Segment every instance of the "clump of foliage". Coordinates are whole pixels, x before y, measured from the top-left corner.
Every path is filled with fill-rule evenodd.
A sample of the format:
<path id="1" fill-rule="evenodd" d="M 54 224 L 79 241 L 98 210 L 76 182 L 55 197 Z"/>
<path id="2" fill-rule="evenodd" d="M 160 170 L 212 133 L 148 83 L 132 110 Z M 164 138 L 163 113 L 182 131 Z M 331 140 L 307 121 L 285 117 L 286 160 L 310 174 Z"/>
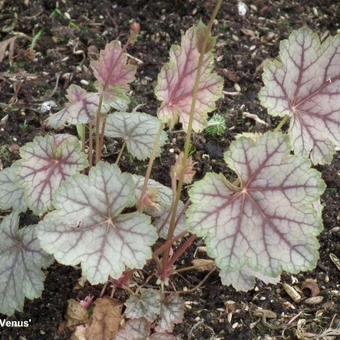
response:
<path id="1" fill-rule="evenodd" d="M 208 121 L 204 131 L 208 136 L 215 137 L 223 136 L 226 130 L 226 123 L 225 119 L 222 115 L 218 114 L 214 114 Z"/>
<path id="2" fill-rule="evenodd" d="M 110 42 L 91 65 L 96 81 L 96 92 L 89 92 L 74 84 L 67 90 L 67 102 L 62 110 L 50 116 L 45 122 L 48 127 L 58 129 L 71 125 L 77 126 L 82 140 L 68 134 L 46 134 L 20 148 L 21 159 L 0 172 L 0 209 L 13 211 L 2 220 L 0 227 L 0 312 L 9 315 L 23 308 L 25 297 L 32 299 L 40 296 L 43 288 L 44 271 L 54 259 L 65 265 L 81 265 L 83 276 L 92 284 L 112 282 L 117 288 L 125 288 L 130 295 L 126 302 L 125 315 L 129 320 L 117 335 L 117 339 L 173 339 L 173 327 L 183 319 L 183 302 L 178 293 L 165 291 L 164 287 L 176 271 L 175 264 L 199 236 L 206 241 L 208 255 L 214 259 L 220 271 L 222 283 L 240 290 L 253 289 L 256 278 L 268 283 L 279 282 L 282 271 L 294 273 L 315 268 L 318 258 L 318 235 L 322 229 L 320 196 L 326 188 L 321 176 L 311 165 L 331 162 L 335 148 L 339 148 L 340 102 L 340 36 L 330 37 L 322 43 L 317 35 L 305 28 L 295 31 L 280 46 L 280 60 L 274 60 L 265 66 L 263 78 L 265 86 L 260 93 L 260 100 L 271 115 L 284 117 L 277 129 L 261 134 L 243 134 L 233 141 L 223 158 L 238 179 L 230 181 L 221 173 L 207 173 L 200 181 L 195 181 L 194 163 L 190 157 L 192 131 L 218 135 L 224 133 L 225 125 L 217 114 L 207 123 L 208 113 L 216 110 L 216 103 L 223 95 L 223 81 L 214 70 L 214 39 L 211 35 L 211 27 L 221 4 L 219 0 L 208 26 L 201 23 L 192 27 L 183 35 L 181 44 L 171 47 L 169 62 L 164 65 L 159 75 L 155 93 L 161 103 L 156 116 L 129 110 L 129 87 L 135 76 L 136 67 L 129 62 L 126 50 L 135 40 L 139 30 L 133 29 L 125 46 L 117 41 Z M 166 126 L 171 128 L 180 121 L 186 134 L 185 146 L 169 174 L 172 184 L 170 188 L 150 178 L 153 163 L 167 140 Z M 133 292 L 129 286 L 134 274 L 150 260 L 154 261 L 155 275 L 160 283 L 160 290 L 137 288 Z M 125 150 L 138 160 L 149 160 L 145 176 L 121 172 L 118 161 Z M 122 148 L 114 164 L 102 161 L 102 150 L 106 139 L 122 139 Z M 19 227 L 19 213 L 29 209 L 41 218 L 38 225 Z M 182 189 L 192 182 L 188 202 L 181 201 Z M 279 131 L 290 118 L 290 124 L 287 135 Z M 158 239 L 166 240 L 153 248 Z M 176 246 L 176 241 L 182 240 L 181 246 Z"/>

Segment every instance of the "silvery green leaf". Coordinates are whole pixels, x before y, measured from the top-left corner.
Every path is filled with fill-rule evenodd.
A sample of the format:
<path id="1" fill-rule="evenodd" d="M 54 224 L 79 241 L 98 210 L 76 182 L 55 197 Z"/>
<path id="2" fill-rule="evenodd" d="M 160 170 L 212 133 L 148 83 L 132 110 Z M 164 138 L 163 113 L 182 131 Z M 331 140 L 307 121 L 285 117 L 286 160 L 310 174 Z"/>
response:
<path id="1" fill-rule="evenodd" d="M 85 124 L 91 121 L 95 118 L 98 108 L 99 100 L 99 94 L 94 92 L 88 92 L 82 88 L 77 85 L 73 84 L 67 89 L 67 97 L 68 101 L 65 105 L 64 109 L 60 111 L 49 116 L 46 121 L 46 125 L 50 127 L 56 129 L 62 129 L 67 122 L 72 125 Z"/>
<path id="2" fill-rule="evenodd" d="M 144 160 L 150 157 L 152 152 L 153 146 L 159 130 L 161 123 L 158 119 L 147 114 L 135 112 L 130 113 L 126 112 L 116 112 L 107 116 L 105 135 L 109 137 L 117 138 L 121 138 L 125 141 L 128 151 L 135 157 L 140 160 Z M 159 144 L 158 146 L 157 155 L 160 155 L 161 148 L 167 140 L 167 134 L 162 130 Z"/>
<path id="3" fill-rule="evenodd" d="M 88 176 L 78 174 L 70 178 L 57 192 L 54 201 L 55 211 L 48 214 L 40 224 L 38 235 L 43 249 L 54 256 L 61 263 L 68 265 L 74 265 L 81 263 L 83 274 L 92 284 L 102 283 L 106 282 L 109 276 L 118 279 L 127 268 L 142 268 L 151 256 L 151 247 L 157 238 L 157 234 L 151 223 L 149 216 L 136 212 L 122 214 L 123 209 L 135 205 L 134 187 L 131 175 L 125 173 L 121 173 L 118 167 L 104 162 L 99 162 L 96 166 L 91 168 Z"/>
<path id="4" fill-rule="evenodd" d="M 21 160 L 17 161 L 20 183 L 24 189 L 26 202 L 29 208 L 36 214 L 43 213 L 52 208 L 52 202 L 55 192 L 63 182 L 71 176 L 86 168 L 88 164 L 86 155 L 82 152 L 78 141 L 76 137 L 66 134 L 58 134 L 56 135 L 49 135 L 42 137 L 35 137 L 33 141 L 24 145 L 20 150 Z"/>
<path id="5" fill-rule="evenodd" d="M 130 296 L 128 300 L 125 302 L 126 308 L 125 312 L 128 318 L 133 319 L 144 318 L 151 322 L 152 322 L 157 318 L 160 313 L 161 303 L 161 296 L 159 291 L 154 289 L 145 289 L 141 291 L 140 295 L 134 295 Z"/>
<path id="6" fill-rule="evenodd" d="M 146 319 L 142 318 L 137 318 L 139 319 L 131 319 L 127 321 L 123 328 L 119 330 L 118 334 L 116 335 L 115 340 L 148 340 L 150 332 L 150 329 L 151 325 L 150 324 Z"/>
<path id="7" fill-rule="evenodd" d="M 291 33 L 288 39 L 281 41 L 279 58 L 266 64 L 264 68 L 263 79 L 265 86 L 261 91 L 259 95 L 262 104 L 267 108 L 270 115 L 277 116 L 290 116 L 290 123 L 288 133 L 291 140 L 291 146 L 296 154 L 306 157 L 310 157 L 314 164 L 326 164 L 331 162 L 336 148 L 340 148 L 340 34 L 330 36 L 322 42 L 319 36 L 305 27 Z"/>
<path id="8" fill-rule="evenodd" d="M 183 124 L 184 130 L 187 130 L 193 97 L 193 91 L 198 69 L 198 65 L 200 54 L 200 44 L 202 41 L 202 33 L 206 31 L 206 26 L 202 23 L 200 23 L 188 29 L 182 37 L 181 45 L 173 45 L 170 50 L 170 59 L 168 63 L 163 66 L 159 74 L 155 92 L 157 99 L 162 102 L 157 116 L 162 120 L 168 123 L 172 127 L 179 121 Z M 210 49 L 204 54 L 203 63 L 201 71 L 194 116 L 193 119 L 193 130 L 199 132 L 206 126 L 207 120 L 207 113 L 215 110 L 217 100 L 223 97 L 223 80 L 214 70 L 214 57 L 212 49 L 215 43 L 215 38 L 210 39 Z"/>
<path id="9" fill-rule="evenodd" d="M 159 322 L 155 329 L 158 332 L 172 332 L 175 324 L 181 323 L 183 321 L 184 313 L 184 302 L 182 298 L 176 293 L 172 293 L 167 296 L 164 299 L 161 303 L 160 321 Z"/>
<path id="10" fill-rule="evenodd" d="M 208 173 L 203 180 L 196 182 L 190 190 L 189 194 L 192 204 L 187 213 L 187 225 L 190 231 L 204 238 L 207 245 L 207 251 L 221 269 L 223 282 L 233 284 L 236 289 L 247 289 L 255 282 L 254 277 L 270 282 L 276 282 L 282 271 L 294 273 L 314 268 L 317 262 L 319 245 L 317 238 L 323 227 L 319 208 L 320 196 L 326 188 L 319 172 L 311 168 L 310 162 L 306 159 L 291 155 L 287 136 L 280 133 L 269 132 L 255 139 L 240 137 L 231 144 L 229 151 L 225 153 L 225 161 L 238 176 L 240 183 L 239 187 L 231 186 L 222 174 Z"/>
<path id="11" fill-rule="evenodd" d="M 12 209 L 19 211 L 26 211 L 27 207 L 24 198 L 24 192 L 19 184 L 19 180 L 17 163 L 13 163 L 11 167 L 3 169 L 0 173 L 0 209 L 5 210 Z"/>
<path id="12" fill-rule="evenodd" d="M 16 311 L 22 311 L 25 298 L 33 299 L 39 297 L 42 293 L 45 276 L 41 269 L 46 267 L 51 264 L 51 257 L 41 250 L 38 238 L 36 236 L 36 226 L 29 226 L 19 229 L 19 212 L 14 212 L 4 218 L 0 225 L 0 313 L 11 315 Z"/>

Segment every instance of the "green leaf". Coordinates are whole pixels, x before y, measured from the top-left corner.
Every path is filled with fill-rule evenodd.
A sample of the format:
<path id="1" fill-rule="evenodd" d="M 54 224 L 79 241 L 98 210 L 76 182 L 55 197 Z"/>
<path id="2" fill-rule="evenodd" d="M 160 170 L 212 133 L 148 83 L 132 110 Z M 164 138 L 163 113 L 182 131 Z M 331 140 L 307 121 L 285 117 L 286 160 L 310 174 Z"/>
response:
<path id="1" fill-rule="evenodd" d="M 157 238 L 157 234 L 148 216 L 137 212 L 121 214 L 123 210 L 135 204 L 134 188 L 131 175 L 125 173 L 121 173 L 118 167 L 104 162 L 100 162 L 91 169 L 88 176 L 78 174 L 70 178 L 56 193 L 54 204 L 56 210 L 48 214 L 40 224 L 38 235 L 43 249 L 54 256 L 61 263 L 68 265 L 74 265 L 81 263 L 83 274 L 92 284 L 105 283 L 109 276 L 118 279 L 127 268 L 142 268 L 152 255 L 151 247 Z"/>
<path id="2" fill-rule="evenodd" d="M 126 143 L 128 151 L 135 157 L 140 160 L 144 160 L 150 157 L 152 152 L 153 146 L 159 130 L 161 122 L 156 118 L 144 113 L 139 113 L 117 112 L 108 115 L 106 124 L 105 133 L 106 136 L 116 138 L 122 138 Z M 159 144 L 156 155 L 159 156 L 161 152 L 161 147 L 167 142 L 167 134 L 162 130 Z"/>
<path id="3" fill-rule="evenodd" d="M 261 104 L 267 108 L 270 115 L 277 116 L 290 116 L 290 124 L 288 132 L 294 152 L 298 155 L 311 158 L 313 164 L 327 164 L 331 162 L 336 148 L 340 148 L 340 34 L 328 37 L 321 43 L 319 36 L 306 27 L 292 32 L 287 40 L 283 40 L 280 44 L 280 50 L 279 59 L 266 64 L 264 68 L 263 79 L 265 86 L 259 94 Z"/>
<path id="4" fill-rule="evenodd" d="M 24 189 L 26 202 L 29 208 L 36 214 L 43 213 L 52 208 L 52 202 L 55 192 L 63 182 L 71 176 L 86 168 L 88 164 L 86 155 L 82 152 L 77 138 L 68 134 L 58 134 L 56 135 L 49 135 L 42 137 L 35 137 L 33 141 L 24 145 L 20 150 L 20 154 L 22 159 L 17 162 L 20 182 Z"/>
<path id="5" fill-rule="evenodd" d="M 0 172 L 0 209 L 5 210 L 12 209 L 19 211 L 26 211 L 27 207 L 24 198 L 24 190 L 20 187 L 19 183 L 18 168 L 17 163 L 13 163 L 11 167 L 5 169 Z"/>
<path id="6" fill-rule="evenodd" d="M 189 192 L 192 203 L 187 215 L 187 225 L 190 231 L 205 238 L 209 255 L 215 259 L 216 263 L 221 269 L 221 276 L 224 283 L 231 284 L 237 289 L 249 289 L 254 282 L 254 277 L 276 282 L 282 271 L 294 273 L 314 268 L 317 262 L 319 245 L 316 237 L 322 229 L 321 210 L 318 206 L 325 187 L 319 172 L 310 168 L 310 161 L 290 154 L 290 146 L 284 134 L 268 132 L 254 140 L 250 138 L 241 137 L 232 143 L 229 151 L 225 153 L 225 161 L 239 177 L 240 186 L 230 185 L 222 174 L 208 173 L 203 180 L 196 182 Z"/>
<path id="7" fill-rule="evenodd" d="M 182 123 L 185 130 L 188 128 L 189 119 L 193 97 L 193 91 L 198 68 L 200 53 L 202 42 L 202 33 L 205 27 L 202 23 L 192 27 L 182 36 L 181 46 L 177 45 L 173 45 L 170 50 L 170 59 L 168 63 L 164 65 L 159 74 L 155 92 L 157 99 L 161 101 L 161 106 L 158 112 L 158 117 L 162 120 L 168 123 L 172 128 L 179 121 Z M 212 51 L 214 40 L 211 36 L 208 42 L 207 49 L 203 59 L 203 65 L 201 71 L 194 116 L 193 119 L 193 130 L 199 132 L 206 126 L 208 113 L 216 109 L 216 101 L 223 97 L 223 79 L 214 72 L 214 56 Z"/>
<path id="8" fill-rule="evenodd" d="M 161 303 L 161 298 L 160 291 L 152 289 L 143 289 L 140 295 L 134 295 L 130 296 L 126 303 L 125 301 L 126 309 L 125 313 L 128 318 L 135 319 L 143 317 L 149 321 L 152 322 L 157 318 L 160 313 Z"/>
<path id="9" fill-rule="evenodd" d="M 5 217 L 0 225 L 0 313 L 11 315 L 16 311 L 22 311 L 25 298 L 33 299 L 41 296 L 45 276 L 41 269 L 48 267 L 51 263 L 52 258 L 41 250 L 36 234 L 36 226 L 30 226 L 19 229 L 19 215 L 17 211 Z"/>

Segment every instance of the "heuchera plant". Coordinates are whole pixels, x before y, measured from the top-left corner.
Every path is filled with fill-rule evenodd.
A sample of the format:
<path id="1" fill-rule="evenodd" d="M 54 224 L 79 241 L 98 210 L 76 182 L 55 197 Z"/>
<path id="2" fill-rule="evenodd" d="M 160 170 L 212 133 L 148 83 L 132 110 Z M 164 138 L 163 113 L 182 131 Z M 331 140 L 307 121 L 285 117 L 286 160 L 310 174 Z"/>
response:
<path id="1" fill-rule="evenodd" d="M 326 187 L 319 172 L 311 168 L 311 164 L 329 163 L 335 150 L 339 145 L 340 105 L 340 36 L 330 37 L 321 43 L 319 37 L 306 28 L 295 31 L 280 46 L 280 59 L 268 63 L 264 70 L 264 87 L 260 93 L 260 100 L 271 115 L 284 117 L 281 123 L 272 131 L 261 134 L 243 133 L 234 140 L 224 155 L 225 162 L 235 174 L 237 180 L 229 180 L 221 173 L 208 173 L 199 181 L 194 182 L 195 164 L 190 157 L 190 144 L 193 131 L 199 132 L 207 126 L 207 114 L 216 109 L 216 101 L 222 97 L 223 80 L 214 71 L 214 39 L 211 35 L 211 28 L 222 1 L 219 0 L 208 25 L 201 23 L 192 27 L 183 35 L 181 45 L 174 45 L 170 51 L 170 59 L 160 72 L 155 92 L 161 103 L 156 117 L 129 109 L 129 84 L 134 80 L 136 69 L 128 60 L 127 49 L 136 39 L 138 31 L 132 30 L 125 46 L 117 41 L 110 42 L 91 65 L 96 80 L 94 93 L 72 84 L 67 91 L 68 101 L 63 109 L 47 118 L 46 125 L 57 130 L 67 125 L 76 125 L 81 132 L 81 143 L 75 136 L 67 134 L 47 134 L 21 147 L 19 160 L 0 172 L 0 209 L 13 211 L 2 219 L 0 230 L 0 312 L 9 315 L 23 308 L 24 300 L 39 297 L 43 288 L 44 269 L 55 259 L 64 265 L 81 265 L 83 276 L 92 284 L 106 284 L 110 282 L 118 288 L 125 288 L 130 295 L 125 304 L 125 315 L 129 320 L 117 335 L 116 339 L 174 339 L 173 326 L 183 320 L 184 304 L 178 293 L 165 291 L 164 287 L 176 272 L 175 264 L 199 236 L 205 239 L 208 255 L 215 260 L 223 283 L 242 291 L 253 288 L 256 278 L 269 283 L 277 283 L 283 270 L 293 273 L 314 268 L 318 258 L 318 235 L 322 229 L 320 197 Z M 186 134 L 184 149 L 170 171 L 171 188 L 150 178 L 154 159 L 160 155 L 162 146 L 167 142 L 166 125 L 171 128 L 180 121 Z M 149 259 L 154 262 L 155 275 L 160 283 L 160 290 L 137 287 L 134 291 L 129 284 L 134 278 L 133 273 L 143 268 Z M 125 149 L 135 158 L 142 161 L 149 159 L 145 176 L 120 172 L 119 161 Z M 105 139 L 121 139 L 122 146 L 114 165 L 100 160 Z M 38 225 L 19 227 L 19 213 L 29 209 L 41 218 Z M 189 201 L 180 201 L 183 187 L 190 184 Z M 289 118 L 290 124 L 287 135 L 280 131 Z M 158 238 L 166 240 L 152 248 Z M 176 247 L 176 241 L 183 239 L 181 245 Z"/>

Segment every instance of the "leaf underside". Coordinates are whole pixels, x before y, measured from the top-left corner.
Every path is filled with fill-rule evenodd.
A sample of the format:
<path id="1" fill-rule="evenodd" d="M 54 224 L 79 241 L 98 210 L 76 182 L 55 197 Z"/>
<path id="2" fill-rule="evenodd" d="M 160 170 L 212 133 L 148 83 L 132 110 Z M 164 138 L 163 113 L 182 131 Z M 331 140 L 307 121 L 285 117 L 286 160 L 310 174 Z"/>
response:
<path id="1" fill-rule="evenodd" d="M 159 130 L 161 122 L 156 118 L 144 113 L 140 113 L 116 112 L 107 116 L 105 135 L 109 137 L 117 138 L 121 138 L 125 141 L 128 151 L 136 158 L 140 160 L 144 160 L 150 157 L 152 152 L 154 142 Z M 162 131 L 158 148 L 156 155 L 159 156 L 161 151 L 161 147 L 166 143 L 167 137 L 166 133 Z"/>
<path id="2" fill-rule="evenodd" d="M 43 213 L 52 208 L 52 200 L 55 192 L 63 182 L 73 175 L 87 167 L 87 156 L 81 151 L 79 143 L 76 137 L 66 134 L 58 134 L 56 135 L 49 135 L 42 137 L 37 137 L 31 142 L 24 145 L 20 150 L 21 160 L 17 161 L 20 182 L 24 189 L 26 202 L 29 208 L 36 214 Z"/>
<path id="3" fill-rule="evenodd" d="M 155 90 L 156 98 L 162 102 L 158 115 L 160 119 L 168 123 L 172 127 L 178 120 L 182 123 L 185 130 L 187 130 L 193 97 L 193 90 L 197 72 L 200 53 L 198 49 L 198 32 L 206 27 L 201 23 L 196 26 L 191 27 L 182 38 L 181 45 L 173 45 L 170 50 L 170 61 L 164 65 L 158 77 L 158 81 Z M 206 126 L 207 118 L 207 114 L 216 108 L 216 101 L 223 96 L 223 79 L 213 71 L 214 63 L 213 51 L 208 51 L 205 55 L 203 61 L 203 66 L 201 70 L 199 86 L 193 122 L 193 131 L 200 131 Z"/>
<path id="4" fill-rule="evenodd" d="M 24 303 L 25 297 L 32 299 L 39 297 L 42 293 L 45 276 L 41 269 L 46 267 L 51 264 L 51 257 L 41 250 L 38 239 L 36 236 L 36 226 L 30 226 L 19 229 L 19 212 L 14 212 L 5 217 L 0 225 L 0 313 L 11 315 L 16 311 L 22 311 Z"/>
<path id="5" fill-rule="evenodd" d="M 237 289 L 249 290 L 253 285 L 255 276 L 267 282 L 277 282 L 279 276 L 283 270 L 293 273 L 314 268 L 317 262 L 319 245 L 316 237 L 322 229 L 320 202 L 320 196 L 324 190 L 325 185 L 317 171 L 310 168 L 310 161 L 289 154 L 290 148 L 288 137 L 280 133 L 269 132 L 253 140 L 242 136 L 232 143 L 229 151 L 225 153 L 225 161 L 238 176 L 241 183 L 240 188 L 236 190 L 229 185 L 222 174 L 208 173 L 203 180 L 195 183 L 189 193 L 192 204 L 187 213 L 187 225 L 190 231 L 205 238 L 209 255 L 215 259 L 216 263 L 221 269 L 221 276 L 224 284 L 231 284 Z"/>
<path id="6" fill-rule="evenodd" d="M 12 208 L 17 211 L 21 212 L 26 211 L 27 207 L 24 198 L 24 192 L 18 183 L 19 181 L 18 170 L 17 163 L 13 163 L 11 167 L 5 169 L 0 172 L 0 210 L 7 210 Z"/>
<path id="7" fill-rule="evenodd" d="M 54 204 L 56 211 L 49 213 L 40 224 L 38 235 L 44 250 L 54 255 L 59 262 L 68 265 L 74 265 L 81 263 L 83 274 L 92 284 L 103 283 L 107 281 L 109 275 L 113 278 L 118 279 L 126 268 L 142 268 L 151 256 L 151 247 L 157 238 L 157 234 L 148 216 L 136 212 L 120 214 L 124 209 L 135 204 L 134 190 L 131 175 L 121 172 L 117 166 L 102 162 L 99 162 L 96 167 L 92 167 L 88 176 L 78 174 L 69 179 L 58 191 L 55 197 Z"/>
<path id="8" fill-rule="evenodd" d="M 340 34 L 328 37 L 322 44 L 320 38 L 308 28 L 303 28 L 292 32 L 288 40 L 281 41 L 279 59 L 265 64 L 263 79 L 265 86 L 261 91 L 259 95 L 262 105 L 268 109 L 269 114 L 276 116 L 290 116 L 289 134 L 295 154 L 311 158 L 313 164 L 326 164 L 331 162 L 335 149 L 340 147 Z"/>

